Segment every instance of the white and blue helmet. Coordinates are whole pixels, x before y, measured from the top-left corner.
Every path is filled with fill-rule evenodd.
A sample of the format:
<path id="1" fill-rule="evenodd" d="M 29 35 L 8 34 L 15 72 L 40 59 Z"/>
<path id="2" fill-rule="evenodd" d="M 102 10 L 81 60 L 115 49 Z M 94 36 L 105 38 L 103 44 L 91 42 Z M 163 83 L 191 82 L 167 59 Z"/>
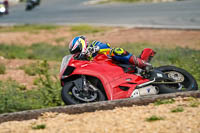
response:
<path id="1" fill-rule="evenodd" d="M 69 46 L 69 50 L 71 54 L 75 54 L 79 53 L 83 54 L 86 53 L 87 45 L 88 45 L 87 40 L 84 36 L 77 36 L 79 37 L 75 37 L 70 43 Z"/>

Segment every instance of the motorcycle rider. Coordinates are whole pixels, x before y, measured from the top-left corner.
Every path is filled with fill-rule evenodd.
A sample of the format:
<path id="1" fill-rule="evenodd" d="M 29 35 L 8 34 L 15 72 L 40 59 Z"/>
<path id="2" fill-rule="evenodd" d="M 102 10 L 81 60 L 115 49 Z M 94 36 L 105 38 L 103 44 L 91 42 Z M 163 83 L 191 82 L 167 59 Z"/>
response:
<path id="1" fill-rule="evenodd" d="M 94 57 L 98 54 L 104 54 L 116 61 L 122 63 L 127 64 L 131 64 L 140 68 L 145 69 L 143 70 L 148 70 L 152 68 L 152 66 L 149 62 L 154 55 L 155 55 L 155 51 L 149 48 L 145 48 L 142 52 L 139 57 L 137 57 L 122 48 L 111 48 L 109 43 L 103 43 L 99 41 L 94 41 L 90 44 L 88 44 L 86 37 L 82 36 L 77 36 L 70 42 L 69 46 L 69 50 L 71 54 L 75 54 L 76 57 L 84 57 L 88 59 L 92 59 Z M 92 55 L 90 54 L 91 52 L 92 54 Z"/>

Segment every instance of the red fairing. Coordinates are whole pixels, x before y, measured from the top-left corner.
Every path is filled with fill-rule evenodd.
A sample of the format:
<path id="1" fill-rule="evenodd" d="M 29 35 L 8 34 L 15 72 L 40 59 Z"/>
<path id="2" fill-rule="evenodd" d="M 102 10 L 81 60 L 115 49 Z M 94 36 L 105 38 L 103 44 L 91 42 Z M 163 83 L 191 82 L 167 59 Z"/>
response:
<path id="1" fill-rule="evenodd" d="M 68 65 L 69 66 L 75 67 L 74 71 L 69 75 L 65 78 L 70 78 L 70 76 L 75 75 L 87 75 L 91 76 L 96 77 L 101 81 L 104 87 L 108 100 L 112 100 L 124 98 L 129 98 L 131 95 L 136 86 L 139 84 L 149 81 L 148 79 L 144 79 L 140 76 L 128 73 L 125 73 L 123 69 L 119 66 L 117 65 L 110 59 L 105 55 L 101 54 L 99 54 L 91 61 L 74 60 L 73 57 L 70 61 Z M 62 75 L 64 71 L 62 71 L 61 73 L 61 77 Z"/>

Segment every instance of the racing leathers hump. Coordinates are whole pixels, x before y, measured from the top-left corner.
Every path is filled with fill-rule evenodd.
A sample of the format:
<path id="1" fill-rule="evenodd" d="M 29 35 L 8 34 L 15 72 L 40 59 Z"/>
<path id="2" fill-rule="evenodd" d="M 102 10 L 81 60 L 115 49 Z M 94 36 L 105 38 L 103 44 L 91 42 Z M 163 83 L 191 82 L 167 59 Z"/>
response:
<path id="1" fill-rule="evenodd" d="M 131 54 L 127 51 L 122 48 L 111 48 L 109 43 L 103 43 L 99 41 L 94 41 L 88 46 L 91 47 L 97 47 L 95 48 L 99 50 L 91 56 L 94 57 L 98 54 L 104 54 L 116 61 L 122 63 L 127 64 L 131 64 L 138 67 L 143 68 L 148 65 L 150 64 L 146 61 L 148 61 L 150 57 L 154 56 L 155 52 L 151 49 L 148 48 L 143 50 L 142 54 L 139 56 L 144 58 L 144 60 L 141 58 L 134 56 L 136 55 Z"/>

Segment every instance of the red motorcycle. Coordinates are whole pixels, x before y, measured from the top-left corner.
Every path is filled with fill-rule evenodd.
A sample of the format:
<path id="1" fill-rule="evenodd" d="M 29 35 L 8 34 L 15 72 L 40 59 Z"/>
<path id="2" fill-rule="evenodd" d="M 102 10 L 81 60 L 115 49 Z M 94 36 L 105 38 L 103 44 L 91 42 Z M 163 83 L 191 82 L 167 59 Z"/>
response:
<path id="1" fill-rule="evenodd" d="M 148 72 L 146 72 L 140 68 L 125 64 L 121 64 L 110 59 L 106 55 L 102 54 L 98 54 L 93 60 L 89 60 L 77 57 L 74 55 L 68 55 L 63 58 L 60 70 L 60 77 L 62 89 L 61 94 L 63 101 L 68 105 L 72 104 L 76 104 L 94 102 L 107 100 L 111 100 L 127 98 L 132 98 L 150 95 L 179 92 L 182 91 L 190 91 L 198 89 L 197 83 L 193 76 L 186 71 L 180 68 L 173 66 L 163 66 L 155 68 Z"/>

